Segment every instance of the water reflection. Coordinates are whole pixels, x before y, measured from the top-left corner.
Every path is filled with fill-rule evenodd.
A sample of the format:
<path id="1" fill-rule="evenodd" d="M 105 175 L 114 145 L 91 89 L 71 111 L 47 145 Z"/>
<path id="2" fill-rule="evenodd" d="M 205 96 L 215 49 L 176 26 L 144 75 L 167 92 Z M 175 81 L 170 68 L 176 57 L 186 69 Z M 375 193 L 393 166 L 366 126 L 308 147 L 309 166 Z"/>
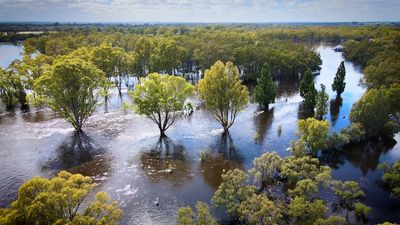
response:
<path id="1" fill-rule="evenodd" d="M 73 132 L 70 136 L 59 145 L 56 150 L 56 156 L 44 164 L 42 168 L 44 170 L 54 170 L 69 169 L 88 162 L 92 161 L 96 155 L 104 153 L 105 149 L 96 145 L 89 136 L 82 132 L 80 133 Z"/>
<path id="2" fill-rule="evenodd" d="M 256 128 L 257 136 L 258 136 L 256 140 L 257 143 L 262 144 L 264 143 L 265 135 L 269 129 L 270 129 L 273 122 L 274 108 L 271 108 L 271 109 L 267 111 L 263 111 L 263 112 L 254 117 L 254 124 Z"/>
<path id="3" fill-rule="evenodd" d="M 191 178 L 192 173 L 191 164 L 186 158 L 184 146 L 176 143 L 171 139 L 167 137 L 162 137 L 148 150 L 140 155 L 140 168 L 146 175 L 149 179 L 156 182 L 165 179 L 171 182 L 175 185 L 182 185 L 186 180 Z"/>
<path id="4" fill-rule="evenodd" d="M 334 127 L 338 118 L 340 110 L 341 107 L 343 103 L 343 98 L 342 100 L 341 96 L 337 96 L 336 98 L 332 99 L 331 98 L 330 105 L 330 112 L 331 122 L 331 126 Z"/>
<path id="5" fill-rule="evenodd" d="M 396 142 L 394 139 L 387 139 L 385 140 L 381 140 L 377 142 L 368 142 L 364 144 L 360 145 L 356 145 L 348 146 L 342 151 L 328 151 L 322 152 L 319 158 L 323 163 L 337 169 L 347 161 L 351 163 L 354 167 L 359 168 L 363 175 L 366 176 L 370 172 L 375 171 L 380 163 L 380 159 L 381 155 L 388 152 L 395 146 Z"/>
<path id="6" fill-rule="evenodd" d="M 227 159 L 223 156 L 221 155 L 216 155 L 208 153 L 209 154 L 206 153 L 205 159 L 200 162 L 199 169 L 202 172 L 203 178 L 207 184 L 211 186 L 213 189 L 217 189 L 219 185 L 220 185 L 222 181 L 222 177 L 221 176 L 224 170 L 225 171 L 226 171 L 234 169 L 240 169 L 244 170 L 243 165 L 240 163 L 236 161 Z"/>
<path id="7" fill-rule="evenodd" d="M 299 85 L 300 81 L 291 79 L 292 80 L 282 80 L 278 81 L 277 86 L 277 98 L 291 98 L 295 96 L 299 93 Z"/>
<path id="8" fill-rule="evenodd" d="M 239 150 L 235 147 L 234 142 L 230 134 L 228 134 L 224 133 L 219 136 L 217 136 L 215 143 L 211 146 L 212 152 L 212 153 L 222 155 L 225 159 L 229 160 L 233 160 L 239 163 L 243 163 L 244 159 L 245 158 L 241 155 Z"/>
<path id="9" fill-rule="evenodd" d="M 305 102 L 301 102 L 300 104 L 299 102 L 298 111 L 298 119 L 306 119 L 310 117 L 314 117 L 314 110 L 312 110 L 305 108 L 304 103 Z"/>

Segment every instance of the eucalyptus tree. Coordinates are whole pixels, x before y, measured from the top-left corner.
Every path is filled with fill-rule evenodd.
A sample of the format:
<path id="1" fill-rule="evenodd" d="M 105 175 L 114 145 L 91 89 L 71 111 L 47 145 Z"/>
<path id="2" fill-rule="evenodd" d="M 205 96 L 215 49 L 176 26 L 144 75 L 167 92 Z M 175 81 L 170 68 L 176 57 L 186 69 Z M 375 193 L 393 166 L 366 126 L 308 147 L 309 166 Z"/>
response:
<path id="1" fill-rule="evenodd" d="M 224 63 L 218 60 L 210 69 L 205 71 L 205 77 L 199 81 L 198 90 L 201 98 L 204 102 L 207 108 L 218 122 L 222 125 L 224 132 L 228 133 L 229 128 L 232 126 L 239 112 L 245 108 L 249 100 L 249 93 L 246 86 L 243 85 L 240 79 L 238 70 L 234 64 L 230 62 Z"/>
<path id="2" fill-rule="evenodd" d="M 51 69 L 34 81 L 34 91 L 44 98 L 46 104 L 61 117 L 68 121 L 75 129 L 78 133 L 82 131 L 82 126 L 95 110 L 98 103 L 98 89 L 103 88 L 108 86 L 108 82 L 103 72 L 91 63 L 78 58 L 73 59 L 67 58 L 61 58 L 55 62 Z"/>
<path id="3" fill-rule="evenodd" d="M 183 113 L 186 99 L 194 94 L 194 87 L 183 78 L 170 75 L 161 75 L 157 73 L 153 73 L 144 78 L 143 77 L 141 83 L 137 85 L 134 91 L 130 93 L 137 105 L 137 110 L 139 114 L 143 114 L 157 124 L 160 132 L 160 136 L 165 136 L 165 132 Z"/>

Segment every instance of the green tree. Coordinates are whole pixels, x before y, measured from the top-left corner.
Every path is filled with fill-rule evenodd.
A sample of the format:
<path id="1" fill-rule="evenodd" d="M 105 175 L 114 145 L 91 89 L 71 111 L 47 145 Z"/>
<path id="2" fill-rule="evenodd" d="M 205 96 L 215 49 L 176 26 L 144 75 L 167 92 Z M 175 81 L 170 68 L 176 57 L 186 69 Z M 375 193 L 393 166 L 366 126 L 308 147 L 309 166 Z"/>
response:
<path id="1" fill-rule="evenodd" d="M 372 210 L 371 207 L 368 206 L 362 203 L 358 202 L 356 203 L 354 203 L 353 206 L 355 210 L 355 213 L 358 218 L 362 218 L 362 219 L 367 217 L 371 210 Z"/>
<path id="2" fill-rule="evenodd" d="M 230 170 L 222 174 L 222 182 L 215 193 L 212 199 L 213 203 L 218 207 L 226 206 L 227 212 L 233 217 L 238 217 L 239 213 L 239 208 L 242 202 L 243 202 L 250 198 L 255 192 L 256 188 L 253 186 L 247 186 L 248 176 L 242 171 L 238 169 L 233 169 L 235 170 Z"/>
<path id="3" fill-rule="evenodd" d="M 337 95 L 340 96 L 344 91 L 346 84 L 345 80 L 346 70 L 344 65 L 344 61 L 342 61 L 339 67 L 335 76 L 334 81 L 332 85 L 332 90 L 337 92 Z"/>
<path id="4" fill-rule="evenodd" d="M 237 68 L 230 61 L 225 64 L 218 60 L 211 68 L 205 72 L 205 77 L 199 81 L 198 90 L 201 98 L 214 117 L 223 127 L 225 132 L 232 126 L 238 113 L 247 105 L 249 98 L 249 94 L 246 86 L 242 85 Z"/>
<path id="5" fill-rule="evenodd" d="M 82 126 L 95 110 L 98 103 L 98 95 L 95 93 L 98 88 L 106 86 L 107 82 L 103 72 L 98 69 L 92 64 L 80 59 L 62 59 L 54 64 L 52 68 L 34 82 L 34 89 L 36 93 L 46 98 L 46 104 L 60 116 L 65 119 L 79 132 L 82 130 Z"/>
<path id="6" fill-rule="evenodd" d="M 297 130 L 296 132 L 300 139 L 300 141 L 303 141 L 306 145 L 308 149 L 311 153 L 316 153 L 316 151 L 325 149 L 328 147 L 329 139 L 329 122 L 324 120 L 320 121 L 314 118 L 308 118 L 304 120 L 298 120 L 297 126 Z"/>
<path id="7" fill-rule="evenodd" d="M 317 158 L 314 158 L 310 156 L 297 157 L 293 156 L 289 156 L 284 158 L 281 168 L 280 174 L 281 178 L 285 179 L 287 184 L 291 186 L 295 185 L 300 181 L 306 179 L 310 179 L 315 180 L 317 184 L 328 184 L 331 180 L 331 170 L 329 166 L 322 166 Z"/>
<path id="8" fill-rule="evenodd" d="M 13 108 L 19 101 L 23 106 L 25 103 L 25 96 L 26 96 L 21 76 L 13 71 L 11 70 L 4 70 L 0 67 L 0 98 L 7 108 L 9 109 Z"/>
<path id="9" fill-rule="evenodd" d="M 312 224 L 319 219 L 323 218 L 324 214 L 326 213 L 328 209 L 325 205 L 325 204 L 322 200 L 318 200 L 310 201 L 303 197 L 295 197 L 291 202 L 288 207 L 288 213 L 290 217 L 294 220 L 295 224 L 304 225 Z"/>
<path id="10" fill-rule="evenodd" d="M 142 82 L 136 86 L 135 90 L 131 94 L 135 101 L 138 113 L 143 114 L 157 124 L 161 136 L 165 136 L 165 131 L 182 115 L 186 99 L 194 94 L 194 87 L 185 80 L 184 78 L 167 75 L 163 76 L 156 73 L 151 73 L 146 78 L 142 78 Z"/>
<path id="11" fill-rule="evenodd" d="M 316 220 L 313 224 L 314 225 L 343 225 L 347 224 L 346 219 L 340 216 L 330 216 L 327 218 L 321 218 Z"/>
<path id="12" fill-rule="evenodd" d="M 270 103 L 274 103 L 275 102 L 276 94 L 276 88 L 269 70 L 268 64 L 264 64 L 264 65 L 261 71 L 261 74 L 258 80 L 257 79 L 257 84 L 255 90 L 255 98 L 256 102 L 258 102 L 263 109 L 268 109 Z"/>
<path id="13" fill-rule="evenodd" d="M 273 201 L 270 200 L 265 196 L 261 194 L 259 195 L 253 194 L 252 196 L 241 203 L 238 209 L 239 214 L 241 219 L 246 221 L 250 224 L 259 225 L 257 224 L 268 225 L 273 225 L 278 224 L 282 218 L 282 214 L 280 208 L 275 205 Z"/>
<path id="14" fill-rule="evenodd" d="M 313 77 L 312 73 L 310 69 L 307 69 L 303 76 L 303 77 L 300 84 L 300 94 L 304 99 L 304 104 L 305 108 L 310 109 L 314 109 L 316 102 L 317 91 L 315 88 Z"/>
<path id="15" fill-rule="evenodd" d="M 75 224 L 96 225 L 101 225 L 105 224 L 116 225 L 122 216 L 122 210 L 119 209 L 116 202 L 111 202 L 107 193 L 103 192 L 97 193 L 95 201 L 89 203 L 86 209 L 81 209 L 82 203 L 90 192 L 95 186 L 90 177 L 85 177 L 79 174 L 73 175 L 67 172 L 63 171 L 51 179 L 35 177 L 25 183 L 19 188 L 17 200 L 13 202 L 10 209 L 0 209 L 0 223 L 6 225 L 51 224 L 59 225 L 64 224 L 71 225 Z"/>
<path id="16" fill-rule="evenodd" d="M 282 162 L 282 158 L 275 152 L 269 152 L 265 153 L 259 157 L 254 159 L 253 162 L 253 167 L 250 171 L 250 174 L 254 175 L 256 179 L 257 180 L 262 182 L 265 181 L 273 181 L 276 177 L 278 173 L 280 170 Z"/>
<path id="17" fill-rule="evenodd" d="M 139 77 L 141 77 L 145 76 L 148 72 L 150 68 L 150 64 L 151 56 L 154 46 L 152 39 L 148 37 L 140 37 L 135 44 L 134 49 L 135 57 L 137 60 L 137 73 Z"/>
<path id="18" fill-rule="evenodd" d="M 196 204 L 197 216 L 195 221 L 193 213 L 194 214 L 191 208 L 189 207 L 181 207 L 178 211 L 178 216 L 177 221 L 178 225 L 218 225 L 218 223 L 215 217 L 210 213 L 209 208 L 207 204 L 203 202 L 197 202 Z"/>
<path id="19" fill-rule="evenodd" d="M 388 185 L 389 186 L 393 194 L 398 198 L 400 198 L 400 161 L 397 162 L 390 166 L 386 164 L 384 164 L 380 166 L 384 171 L 383 179 L 387 186 Z"/>
<path id="20" fill-rule="evenodd" d="M 363 191 L 359 186 L 357 182 L 353 181 L 347 181 L 341 182 L 343 181 L 337 181 L 334 185 L 334 190 L 335 194 L 339 197 L 342 207 L 348 210 L 347 213 L 346 218 L 348 217 L 348 211 L 354 209 L 353 208 L 353 204 L 356 202 L 355 201 L 359 199 L 365 195 Z"/>
<path id="21" fill-rule="evenodd" d="M 316 97 L 316 101 L 315 118 L 322 120 L 325 115 L 327 114 L 328 110 L 328 106 L 327 102 L 329 99 L 329 97 L 325 90 L 325 85 L 321 84 L 321 89 L 318 93 Z"/>
<path id="22" fill-rule="evenodd" d="M 178 43 L 174 40 L 166 38 L 162 38 L 162 39 L 158 41 L 156 46 L 151 56 L 152 71 L 163 72 L 175 75 L 175 71 L 176 69 L 182 61 L 184 57 L 186 52 L 184 48 L 178 45 Z"/>

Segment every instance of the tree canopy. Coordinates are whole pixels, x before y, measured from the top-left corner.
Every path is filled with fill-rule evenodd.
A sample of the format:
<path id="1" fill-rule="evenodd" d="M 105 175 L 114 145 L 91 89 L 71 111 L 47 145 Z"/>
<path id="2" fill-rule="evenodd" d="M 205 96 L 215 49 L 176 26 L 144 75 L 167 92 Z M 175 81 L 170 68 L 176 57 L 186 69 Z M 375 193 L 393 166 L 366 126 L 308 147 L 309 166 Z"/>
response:
<path id="1" fill-rule="evenodd" d="M 206 70 L 204 78 L 199 81 L 198 89 L 200 97 L 204 102 L 207 108 L 218 122 L 222 125 L 225 132 L 232 126 L 238 114 L 247 104 L 249 100 L 249 93 L 246 86 L 242 85 L 242 81 L 240 79 L 238 69 L 230 62 L 225 63 L 218 61 L 208 70 Z"/>
<path id="2" fill-rule="evenodd" d="M 155 73 L 151 73 L 146 78 L 142 78 L 141 84 L 137 85 L 135 90 L 131 94 L 137 106 L 137 112 L 144 115 L 156 123 L 160 131 L 160 136 L 165 136 L 165 132 L 182 114 L 186 99 L 194 94 L 194 87 L 183 78 L 170 75 L 162 75 Z"/>
<path id="3" fill-rule="evenodd" d="M 264 64 L 264 65 L 261 71 L 261 74 L 258 80 L 257 79 L 257 84 L 255 90 L 255 99 L 260 105 L 262 107 L 265 109 L 268 109 L 269 104 L 275 102 L 276 94 L 276 88 L 271 75 L 269 71 L 269 68 L 267 64 Z"/>
<path id="4" fill-rule="evenodd" d="M 46 104 L 60 116 L 65 119 L 79 132 L 82 130 L 82 126 L 95 110 L 98 103 L 98 94 L 96 94 L 96 90 L 107 85 L 107 81 L 103 72 L 98 69 L 92 64 L 81 59 L 77 58 L 73 59 L 66 58 L 58 60 L 51 69 L 34 81 L 34 91 L 43 97 L 44 95 Z"/>

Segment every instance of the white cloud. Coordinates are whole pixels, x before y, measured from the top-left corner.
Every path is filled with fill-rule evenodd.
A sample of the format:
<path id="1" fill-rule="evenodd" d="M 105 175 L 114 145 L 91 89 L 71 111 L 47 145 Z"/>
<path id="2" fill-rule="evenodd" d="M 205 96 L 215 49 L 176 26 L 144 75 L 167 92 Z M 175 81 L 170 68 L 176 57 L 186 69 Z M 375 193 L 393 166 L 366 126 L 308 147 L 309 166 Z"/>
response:
<path id="1" fill-rule="evenodd" d="M 15 21 L 15 20 L 56 21 L 83 22 L 87 21 L 112 22 L 156 21 L 163 22 L 275 22 L 279 21 L 286 22 L 291 21 L 295 22 L 312 21 L 365 21 L 400 20 L 400 1 L 394 0 L 271 0 L 70 0 L 66 1 L 62 0 L 0 0 L 0 20 Z"/>

